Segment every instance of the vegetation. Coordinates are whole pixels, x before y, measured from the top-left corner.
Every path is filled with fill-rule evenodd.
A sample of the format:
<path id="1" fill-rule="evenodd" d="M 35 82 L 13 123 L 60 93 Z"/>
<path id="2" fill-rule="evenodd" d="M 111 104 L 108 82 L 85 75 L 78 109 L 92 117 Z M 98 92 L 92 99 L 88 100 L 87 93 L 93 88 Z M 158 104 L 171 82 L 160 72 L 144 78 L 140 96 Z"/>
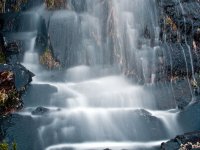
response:
<path id="1" fill-rule="evenodd" d="M 46 69 L 55 69 L 60 67 L 60 63 L 54 59 L 54 58 L 51 51 L 48 49 L 46 49 L 44 53 L 40 56 L 40 63 L 45 66 L 48 68 Z"/>
<path id="2" fill-rule="evenodd" d="M 5 6 L 6 0 L 0 0 L 0 13 L 4 13 L 5 11 Z"/>
<path id="3" fill-rule="evenodd" d="M 67 4 L 68 3 L 64 0 L 45 0 L 46 5 L 47 9 L 51 10 L 58 9 L 62 9 L 66 8 Z"/>
<path id="4" fill-rule="evenodd" d="M 17 146 L 16 142 L 13 142 L 11 146 L 9 146 L 9 144 L 5 142 L 1 143 L 0 144 L 0 150 L 17 150 Z M 12 148 L 9 148 L 10 147 Z"/>
<path id="5" fill-rule="evenodd" d="M 0 150 L 9 150 L 9 145 L 5 142 L 4 142 L 0 144 Z"/>
<path id="6" fill-rule="evenodd" d="M 170 27 L 174 30 L 172 31 L 177 31 L 177 27 L 173 20 L 172 21 L 172 17 L 171 19 L 168 15 L 165 20 L 166 24 L 170 26 L 172 26 Z"/>
<path id="7" fill-rule="evenodd" d="M 189 142 L 185 144 L 181 144 L 181 148 L 178 150 L 185 150 L 196 149 L 200 149 L 200 142 L 198 142 L 194 144 L 190 142 Z"/>
<path id="8" fill-rule="evenodd" d="M 14 83 L 14 76 L 13 72 L 9 71 L 5 71 L 0 73 L 0 115 L 4 115 L 14 111 L 19 107 L 21 103 L 20 102 L 20 94 L 16 89 Z"/>
<path id="9" fill-rule="evenodd" d="M 11 1 L 11 2 L 8 0 L 0 0 L 0 13 L 6 13 L 6 8 L 5 7 L 7 3 L 9 8 L 9 9 L 14 12 L 18 12 L 21 11 L 22 7 L 22 5 L 27 3 L 29 1 L 27 0 L 19 0 Z"/>

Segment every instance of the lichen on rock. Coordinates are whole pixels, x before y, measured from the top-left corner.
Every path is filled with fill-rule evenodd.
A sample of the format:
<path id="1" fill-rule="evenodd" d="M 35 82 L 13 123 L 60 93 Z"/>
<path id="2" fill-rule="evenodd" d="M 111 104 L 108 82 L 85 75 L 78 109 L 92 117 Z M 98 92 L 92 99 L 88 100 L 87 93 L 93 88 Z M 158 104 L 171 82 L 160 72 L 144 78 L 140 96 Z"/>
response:
<path id="1" fill-rule="evenodd" d="M 26 3 L 27 5 L 28 0 L 13 0 L 15 1 L 7 0 L 0 0 L 0 13 L 5 13 L 9 11 L 14 12 L 18 12 L 22 10 L 25 5 Z"/>
<path id="2" fill-rule="evenodd" d="M 52 52 L 47 48 L 44 53 L 40 56 L 40 63 L 48 69 L 56 69 L 60 67 L 60 63 L 58 61 L 57 62 L 53 56 Z"/>
<path id="3" fill-rule="evenodd" d="M 0 72 L 0 115 L 4 115 L 14 111 L 18 109 L 22 106 L 21 97 L 20 93 L 17 90 L 14 83 L 14 76 L 13 72 L 9 71 L 3 71 L 5 72 Z"/>
<path id="4" fill-rule="evenodd" d="M 63 9 L 67 7 L 67 2 L 64 0 L 45 0 L 45 3 L 48 10 Z"/>

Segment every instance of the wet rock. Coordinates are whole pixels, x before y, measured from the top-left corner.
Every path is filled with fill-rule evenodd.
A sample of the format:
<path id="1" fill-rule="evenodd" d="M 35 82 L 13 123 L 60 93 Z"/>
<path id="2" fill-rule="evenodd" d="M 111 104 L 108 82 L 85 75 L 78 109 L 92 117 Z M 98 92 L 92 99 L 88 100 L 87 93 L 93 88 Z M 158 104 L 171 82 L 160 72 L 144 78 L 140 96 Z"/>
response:
<path id="1" fill-rule="evenodd" d="M 11 116 L 4 116 L 2 117 L 1 115 L 0 120 L 0 142 L 2 142 L 5 138 L 7 135 L 7 131 L 9 127 L 13 125 L 11 121 L 9 120 L 11 120 Z"/>
<path id="2" fill-rule="evenodd" d="M 195 32 L 194 30 L 193 39 L 193 47 L 198 53 L 200 50 L 200 28 L 198 28 L 198 30 L 197 28 Z"/>
<path id="3" fill-rule="evenodd" d="M 175 24 L 178 27 L 177 30 L 179 32 L 184 36 L 191 36 L 192 32 L 192 28 L 196 28 L 198 26 L 193 26 L 193 24 L 199 24 L 199 15 L 197 11 L 199 8 L 198 4 L 196 4 L 200 2 L 196 0 L 188 1 L 180 1 L 180 4 L 179 1 L 173 0 L 165 1 L 167 0 L 158 0 L 158 4 L 160 9 L 161 9 L 160 15 L 162 20 L 165 20 L 165 18 L 171 18 L 171 19 Z M 164 28 L 166 29 L 170 29 L 170 27 L 165 26 L 169 23 L 164 21 L 164 22 L 161 21 Z M 167 35 L 167 36 L 171 34 L 167 31 L 163 31 L 168 34 Z"/>
<path id="4" fill-rule="evenodd" d="M 2 35 L 0 32 L 0 62 L 1 64 L 6 62 L 5 49 L 4 40 Z"/>
<path id="5" fill-rule="evenodd" d="M 38 30 L 36 40 L 36 46 L 35 44 L 36 49 L 40 52 L 38 53 L 41 54 L 45 51 L 46 47 L 48 47 L 48 36 L 47 29 L 49 25 L 48 23 L 46 27 L 46 24 L 45 19 L 42 17 L 40 17 L 38 25 Z"/>
<path id="6" fill-rule="evenodd" d="M 33 111 L 32 112 L 33 115 L 42 115 L 46 114 L 50 112 L 50 110 L 44 107 L 39 107 L 37 108 Z"/>
<path id="7" fill-rule="evenodd" d="M 185 78 L 186 79 L 180 79 L 172 82 L 174 96 L 175 102 L 176 100 L 176 105 L 179 109 L 183 109 L 191 102 L 193 94 L 193 92 L 190 86 L 190 82 L 187 82 L 189 81 Z"/>
<path id="8" fill-rule="evenodd" d="M 77 22 L 76 15 L 74 12 L 67 12 L 63 14 L 62 12 L 58 11 L 59 12 L 54 12 L 54 13 L 51 17 L 51 21 L 49 27 L 49 33 L 50 41 L 52 45 L 53 51 L 53 53 L 55 57 L 60 63 L 62 67 L 67 68 L 74 66 L 79 65 L 81 60 L 79 60 L 78 56 L 82 54 L 82 53 L 81 49 L 83 49 L 83 47 L 80 49 L 81 40 L 81 36 Z M 61 35 L 62 35 L 62 38 L 56 38 Z M 77 60 L 78 60 L 78 62 L 74 61 Z"/>
<path id="9" fill-rule="evenodd" d="M 148 90 L 152 91 L 153 96 L 154 95 L 156 103 L 156 108 L 160 110 L 168 110 L 176 108 L 177 104 L 176 106 L 177 103 L 174 98 L 173 91 L 171 87 L 171 84 L 170 83 L 166 83 L 163 87 L 163 83 L 156 83 L 156 85 L 150 86 Z"/>
<path id="10" fill-rule="evenodd" d="M 200 142 L 199 144 L 200 138 L 200 133 L 198 130 L 197 132 L 193 132 L 184 134 L 185 135 L 180 135 L 169 141 L 165 143 L 162 143 L 161 148 L 163 150 L 179 150 L 177 149 L 184 150 L 188 150 L 192 149 L 190 150 L 200 149 Z"/>
<path id="11" fill-rule="evenodd" d="M 50 100 L 54 93 L 55 94 L 57 92 L 57 88 L 51 85 L 47 84 L 31 84 L 28 89 L 27 88 L 26 94 L 23 95 L 23 98 L 25 105 L 34 106 L 37 104 L 36 108 L 39 104 L 40 106 L 44 106 L 48 105 L 48 101 L 47 101 L 49 98 Z"/>
<path id="12" fill-rule="evenodd" d="M 35 75 L 33 73 L 28 70 L 23 66 L 20 64 L 11 65 L 5 64 L 0 64 L 0 69 L 1 73 L 3 71 L 12 71 L 14 73 L 15 77 L 15 85 L 17 90 L 19 91 L 23 91 L 29 84 L 32 81 L 32 77 Z"/>
<path id="13" fill-rule="evenodd" d="M 200 102 L 195 102 L 193 103 L 188 106 L 178 114 L 178 118 L 177 119 L 180 124 L 182 129 L 187 132 L 191 132 L 193 131 L 200 130 L 200 117 L 199 119 L 200 113 Z"/>
<path id="14" fill-rule="evenodd" d="M 1 30 L 4 32 L 8 33 L 9 32 L 26 32 L 27 30 L 27 32 L 38 30 L 36 29 L 40 26 L 38 26 L 38 22 L 36 21 L 35 20 L 40 16 L 31 12 L 27 13 L 10 13 L 2 14 L 0 15 L 0 19 L 4 20 L 3 27 Z"/>
<path id="15" fill-rule="evenodd" d="M 161 32 L 160 33 L 160 39 L 162 42 L 161 46 L 164 50 L 165 64 L 165 69 L 167 76 L 171 78 L 175 76 L 179 78 L 184 77 L 192 78 L 192 76 L 195 72 L 199 72 L 200 68 L 199 67 L 199 58 L 200 54 L 198 49 L 199 45 L 199 36 L 200 16 L 197 10 L 200 8 L 198 0 L 186 1 L 181 0 L 180 2 L 176 0 L 158 0 L 160 23 Z"/>
<path id="16" fill-rule="evenodd" d="M 7 0 L 7 1 L 3 3 L 5 3 L 4 7 L 5 5 L 4 12 L 4 13 L 7 12 L 18 12 L 24 10 L 27 3 L 27 1 L 21 0 Z"/>
<path id="17" fill-rule="evenodd" d="M 1 7 L 2 3 L 4 3 L 2 9 L 0 6 L 1 13 L 5 13 L 16 12 L 14 13 L 18 12 L 25 11 L 28 9 L 41 5 L 43 2 L 43 0 L 7 0 L 3 2 L 1 0 L 0 5 Z"/>

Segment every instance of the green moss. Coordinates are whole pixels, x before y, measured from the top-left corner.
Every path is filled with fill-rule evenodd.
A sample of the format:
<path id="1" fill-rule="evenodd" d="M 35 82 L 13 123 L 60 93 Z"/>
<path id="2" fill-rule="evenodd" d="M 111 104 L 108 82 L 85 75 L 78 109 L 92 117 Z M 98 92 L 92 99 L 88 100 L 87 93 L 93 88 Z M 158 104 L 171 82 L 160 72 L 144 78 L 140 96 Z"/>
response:
<path id="1" fill-rule="evenodd" d="M 9 150 L 9 145 L 5 142 L 4 142 L 0 144 L 0 150 Z"/>
<path id="2" fill-rule="evenodd" d="M 66 8 L 67 2 L 64 0 L 45 0 L 46 5 L 47 9 L 51 10 L 58 9 L 62 9 Z"/>
<path id="3" fill-rule="evenodd" d="M 15 142 L 11 143 L 13 144 L 9 146 L 10 145 L 6 142 L 2 142 L 4 143 L 0 143 L 0 150 L 17 150 L 17 143 Z M 10 148 L 9 149 L 9 147 L 10 147 Z"/>
<path id="4" fill-rule="evenodd" d="M 15 141 L 12 145 L 13 150 L 17 150 L 17 143 Z"/>
<path id="5" fill-rule="evenodd" d="M 6 59 L 5 55 L 1 50 L 0 53 L 0 64 L 2 64 L 6 63 Z"/>
<path id="6" fill-rule="evenodd" d="M 40 57 L 40 63 L 45 66 L 48 68 L 46 69 L 55 69 L 60 67 L 60 63 L 58 61 L 57 62 L 53 56 L 52 52 L 48 49 L 46 49 L 42 55 Z"/>

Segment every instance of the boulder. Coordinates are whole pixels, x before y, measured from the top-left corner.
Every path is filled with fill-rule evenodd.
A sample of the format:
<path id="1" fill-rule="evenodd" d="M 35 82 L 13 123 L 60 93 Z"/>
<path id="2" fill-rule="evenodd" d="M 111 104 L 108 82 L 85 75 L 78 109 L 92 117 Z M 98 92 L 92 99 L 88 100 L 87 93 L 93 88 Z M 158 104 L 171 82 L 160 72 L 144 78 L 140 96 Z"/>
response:
<path id="1" fill-rule="evenodd" d="M 41 6 L 39 5 L 43 4 L 43 0 L 6 0 L 3 10 L 0 11 L 3 13 L 14 12 L 17 13 L 15 12 L 27 11 L 25 10 L 30 9 L 34 7 Z M 0 4 L 2 3 L 1 1 Z"/>
<path id="2" fill-rule="evenodd" d="M 35 115 L 43 115 L 49 113 L 51 111 L 47 108 L 43 107 L 37 107 L 33 112 L 32 110 L 32 114 Z"/>
<path id="3" fill-rule="evenodd" d="M 28 89 L 27 88 L 26 94 L 23 95 L 24 104 L 28 106 L 32 106 L 37 107 L 38 105 L 41 106 L 45 106 L 49 105 L 48 101 L 47 101 L 49 98 L 50 100 L 54 93 L 55 94 L 57 92 L 57 88 L 51 85 L 47 84 L 31 84 Z"/>
<path id="4" fill-rule="evenodd" d="M 29 84 L 32 80 L 32 78 L 34 75 L 33 73 L 26 69 L 23 65 L 19 64 L 12 65 L 4 64 L 0 64 L 0 72 L 7 71 L 12 71 L 14 73 L 15 79 L 15 85 L 17 90 L 19 91 L 23 91 L 23 89 L 25 89 Z"/>
<path id="5" fill-rule="evenodd" d="M 194 102 L 189 105 L 183 110 L 178 114 L 178 118 L 177 119 L 179 123 L 180 124 L 182 129 L 186 132 L 191 132 L 196 130 L 200 130 L 200 102 Z"/>
<path id="6" fill-rule="evenodd" d="M 188 133 L 181 135 L 180 135 L 169 141 L 165 143 L 162 143 L 161 145 L 161 149 L 164 150 L 179 150 L 177 149 L 184 150 L 196 150 L 200 149 L 200 132 L 198 131 L 194 132 Z"/>

